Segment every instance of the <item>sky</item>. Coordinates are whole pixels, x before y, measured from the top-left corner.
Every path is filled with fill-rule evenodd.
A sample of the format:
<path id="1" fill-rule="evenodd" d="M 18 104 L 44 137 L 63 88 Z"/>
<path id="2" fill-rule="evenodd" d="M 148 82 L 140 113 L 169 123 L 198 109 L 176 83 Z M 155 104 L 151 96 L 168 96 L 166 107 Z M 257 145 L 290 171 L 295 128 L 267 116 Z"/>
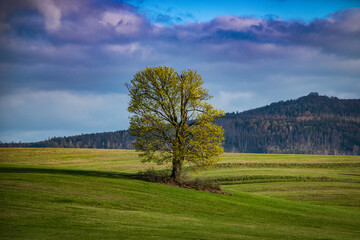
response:
<path id="1" fill-rule="evenodd" d="M 125 83 L 130 81 L 135 73 L 147 67 L 162 66 L 172 67 L 179 71 L 189 69 L 197 70 L 213 98 L 211 104 L 228 112 L 238 112 L 267 105 L 276 101 L 294 99 L 316 91 L 323 95 L 349 99 L 360 98 L 360 0 L 321 1 L 273 0 L 214 1 L 136 0 L 122 1 L 100 0 L 6 0 L 0 2 L 0 142 L 28 142 L 44 140 L 56 136 L 65 136 L 127 129 L 129 124 L 127 108 L 129 99 Z"/>

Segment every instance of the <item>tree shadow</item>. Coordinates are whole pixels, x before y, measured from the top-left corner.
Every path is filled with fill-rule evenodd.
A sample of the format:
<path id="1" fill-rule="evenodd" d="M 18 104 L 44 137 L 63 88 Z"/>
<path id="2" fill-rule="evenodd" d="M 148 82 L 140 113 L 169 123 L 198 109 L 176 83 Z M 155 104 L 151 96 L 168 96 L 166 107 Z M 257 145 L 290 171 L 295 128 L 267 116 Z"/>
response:
<path id="1" fill-rule="evenodd" d="M 33 173 L 54 174 L 70 175 L 77 176 L 89 176 L 93 177 L 114 178 L 121 178 L 136 179 L 136 174 L 125 173 L 119 172 L 109 172 L 105 171 L 87 170 L 81 170 L 59 169 L 41 168 L 13 167 L 0 167 L 0 173 Z"/>
<path id="2" fill-rule="evenodd" d="M 180 183 L 176 183 L 171 180 L 169 173 L 167 169 L 163 170 L 155 170 L 151 169 L 146 171 L 133 174 L 120 172 L 97 171 L 95 170 L 80 170 L 48 168 L 21 167 L 20 167 L 0 167 L 0 173 L 26 173 L 49 174 L 68 175 L 77 176 L 100 177 L 104 178 L 119 179 L 131 179 L 162 184 L 179 187 L 198 190 L 208 192 L 224 194 L 231 195 L 220 189 L 220 185 L 208 179 L 197 179 L 193 180 L 185 179 Z"/>

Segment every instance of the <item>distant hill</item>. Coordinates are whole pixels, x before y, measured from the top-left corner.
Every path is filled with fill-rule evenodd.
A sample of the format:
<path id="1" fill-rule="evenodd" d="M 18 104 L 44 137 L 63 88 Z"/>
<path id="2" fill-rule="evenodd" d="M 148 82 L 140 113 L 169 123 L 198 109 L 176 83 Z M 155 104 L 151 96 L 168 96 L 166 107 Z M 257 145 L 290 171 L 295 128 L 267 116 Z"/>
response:
<path id="1" fill-rule="evenodd" d="M 239 113 L 230 113 L 217 122 L 225 128 L 225 139 L 224 150 L 230 152 L 276 153 L 330 154 L 360 154 L 360 99 L 354 100 L 344 100 L 333 97 L 321 96 L 317 93 L 311 93 L 307 96 L 294 100 L 282 101 L 263 107 Z"/>
<path id="2" fill-rule="evenodd" d="M 216 123 L 223 126 L 225 133 L 224 149 L 228 152 L 271 153 L 292 153 L 315 154 L 353 154 L 360 155 L 360 99 L 350 100 L 339 99 L 335 97 L 320 96 L 317 92 L 294 100 L 282 101 L 263 107 L 239 113 L 228 113 Z M 131 149 L 132 138 L 127 131 L 118 131 L 105 133 L 87 134 L 70 137 L 59 137 L 35 143 L 2 143 L 1 147 L 65 147 L 88 148 L 114 148 Z"/>
<path id="3" fill-rule="evenodd" d="M 129 134 L 127 130 L 121 130 L 123 131 L 108 132 L 98 133 L 84 134 L 75 136 L 65 137 L 56 137 L 46 140 L 38 142 L 30 143 L 1 143 L 0 147 L 41 147 L 64 148 L 92 148 L 115 149 L 133 149 L 131 143 L 133 139 Z"/>

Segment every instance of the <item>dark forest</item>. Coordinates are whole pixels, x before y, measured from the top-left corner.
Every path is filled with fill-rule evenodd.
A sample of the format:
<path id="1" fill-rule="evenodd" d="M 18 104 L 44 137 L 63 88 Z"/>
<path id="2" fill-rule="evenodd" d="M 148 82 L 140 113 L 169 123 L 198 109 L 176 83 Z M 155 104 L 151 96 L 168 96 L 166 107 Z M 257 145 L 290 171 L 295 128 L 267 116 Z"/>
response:
<path id="1" fill-rule="evenodd" d="M 293 100 L 282 101 L 259 108 L 239 113 L 228 113 L 216 122 L 224 128 L 225 135 L 224 150 L 228 152 L 261 153 L 285 153 L 308 154 L 335 154 L 360 155 L 360 99 L 345 100 L 334 97 L 321 96 L 317 93 L 310 93 L 310 95 Z M 71 148 L 94 148 L 117 149 L 132 149 L 132 139 L 127 130 L 112 132 L 96 133 L 67 137 L 55 137 L 44 141 L 32 143 L 1 143 L 0 147 L 48 147 Z"/>

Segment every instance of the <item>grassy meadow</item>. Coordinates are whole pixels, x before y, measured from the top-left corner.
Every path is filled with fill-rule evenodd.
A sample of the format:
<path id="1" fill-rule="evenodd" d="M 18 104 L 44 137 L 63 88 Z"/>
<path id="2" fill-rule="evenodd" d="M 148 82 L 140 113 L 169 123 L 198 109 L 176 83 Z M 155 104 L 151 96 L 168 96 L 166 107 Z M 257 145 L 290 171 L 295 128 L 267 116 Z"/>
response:
<path id="1" fill-rule="evenodd" d="M 154 164 L 144 164 L 140 162 L 135 151 L 127 150 L 2 148 L 0 152 L 0 205 L 1 209 L 0 226 L 0 239 L 360 239 L 360 156 L 283 155 L 269 154 L 242 154 L 228 153 L 224 154 L 221 161 L 211 169 L 198 174 L 187 172 L 187 177 L 192 178 L 210 179 L 220 184 L 223 190 L 231 194 L 226 195 L 204 192 L 136 180 L 132 176 L 139 171 L 149 168 L 161 169 L 167 167 Z"/>

